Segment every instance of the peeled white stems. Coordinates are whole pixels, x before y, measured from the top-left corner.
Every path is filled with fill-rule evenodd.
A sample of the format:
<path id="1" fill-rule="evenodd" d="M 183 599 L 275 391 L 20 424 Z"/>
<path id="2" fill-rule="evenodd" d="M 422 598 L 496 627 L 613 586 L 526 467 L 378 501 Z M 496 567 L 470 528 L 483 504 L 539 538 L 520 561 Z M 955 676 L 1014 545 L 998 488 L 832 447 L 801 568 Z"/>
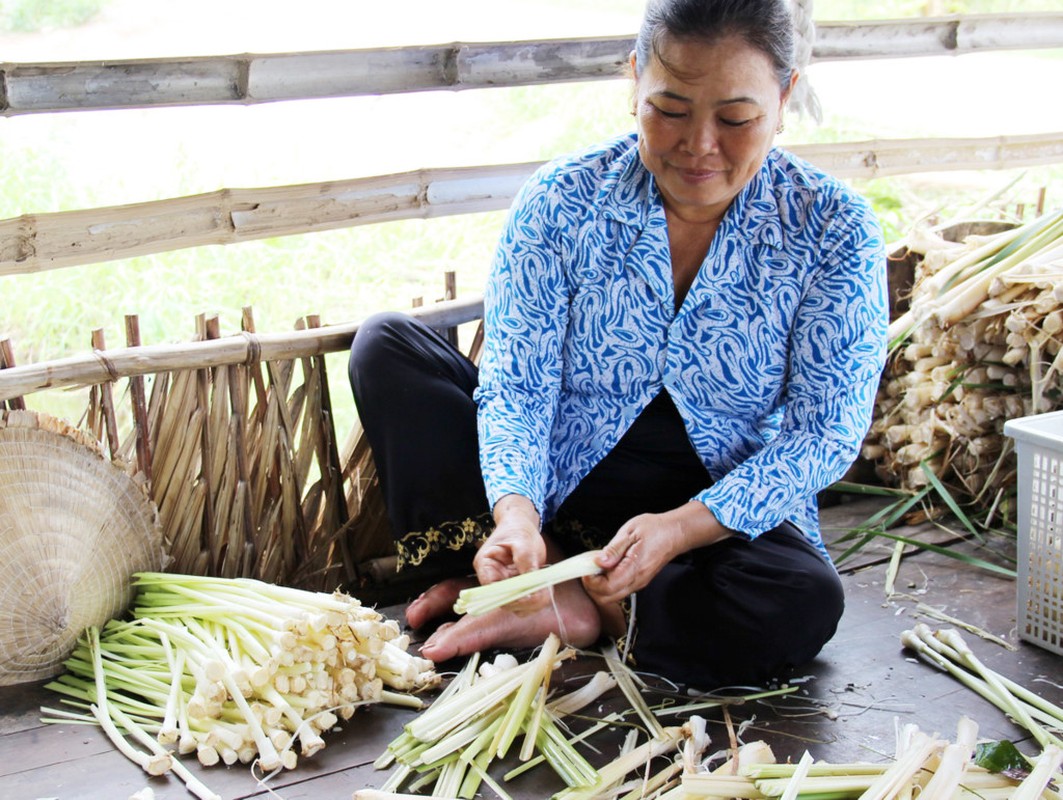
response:
<path id="1" fill-rule="evenodd" d="M 560 583 L 600 573 L 601 569 L 595 562 L 595 557 L 601 552 L 596 550 L 578 554 L 555 564 L 546 567 L 489 584 L 472 587 L 461 591 L 453 609 L 458 614 L 480 615 L 504 606 L 529 595 Z"/>
<path id="2" fill-rule="evenodd" d="M 382 701 L 420 709 L 422 700 L 405 692 L 428 688 L 440 682 L 431 661 L 407 653 L 409 638 L 400 634 L 398 624 L 342 593 L 326 594 L 279 587 L 248 579 L 225 579 L 155 573 L 139 573 L 132 621 L 109 621 L 101 633 L 94 628 L 86 632 L 65 664 L 67 671 L 47 685 L 83 713 L 45 709 L 47 722 L 97 721 L 124 753 L 153 774 L 164 772 L 168 759 L 173 772 L 184 772 L 175 755 L 195 753 L 203 765 L 258 762 L 264 770 L 295 769 L 299 755 L 310 756 L 326 745 L 322 734 L 353 715 L 358 706 Z M 114 735 L 114 722 L 121 715 L 121 726 L 142 742 L 148 737 L 154 756 L 132 754 Z"/>

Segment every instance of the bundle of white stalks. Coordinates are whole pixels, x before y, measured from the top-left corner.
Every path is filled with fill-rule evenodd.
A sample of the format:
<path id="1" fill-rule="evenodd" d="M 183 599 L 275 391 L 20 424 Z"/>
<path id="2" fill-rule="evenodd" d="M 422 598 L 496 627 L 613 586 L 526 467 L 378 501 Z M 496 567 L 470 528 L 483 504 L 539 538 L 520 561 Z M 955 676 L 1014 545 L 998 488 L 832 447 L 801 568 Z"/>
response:
<path id="1" fill-rule="evenodd" d="M 594 550 L 578 554 L 555 564 L 488 584 L 471 587 L 461 591 L 454 606 L 454 611 L 459 614 L 480 615 L 501 607 L 539 591 L 563 582 L 597 574 L 602 570 L 594 561 L 600 551 Z"/>
<path id="2" fill-rule="evenodd" d="M 62 695 L 64 704 L 81 710 L 42 709 L 45 722 L 97 721 L 125 754 L 154 775 L 174 770 L 197 796 L 214 798 L 214 794 L 190 778 L 176 756 L 194 753 L 203 765 L 257 762 L 262 769 L 295 768 L 299 755 L 310 756 L 325 746 L 322 734 L 353 715 L 358 706 L 383 701 L 419 709 L 424 704 L 411 693 L 439 683 L 432 662 L 407 652 L 409 641 L 395 622 L 342 593 L 327 594 L 287 588 L 248 579 L 227 579 L 157 573 L 137 574 L 133 620 L 110 622 L 101 631 L 89 627 L 65 664 L 67 672 L 46 686 Z M 133 747 L 123 732 L 150 750 L 150 755 Z"/>
<path id="3" fill-rule="evenodd" d="M 991 509 L 1005 487 L 1007 472 L 999 462 L 1009 454 L 1002 426 L 1006 419 L 1054 410 L 1060 403 L 1063 362 L 1063 210 L 1005 232 L 989 237 L 969 237 L 965 245 L 941 242 L 929 245 L 917 274 L 909 311 L 890 324 L 892 355 L 881 384 L 871 430 L 865 440 L 863 456 L 875 463 L 880 478 L 889 484 L 917 491 L 928 484 L 927 469 L 966 495 L 960 498 Z"/>

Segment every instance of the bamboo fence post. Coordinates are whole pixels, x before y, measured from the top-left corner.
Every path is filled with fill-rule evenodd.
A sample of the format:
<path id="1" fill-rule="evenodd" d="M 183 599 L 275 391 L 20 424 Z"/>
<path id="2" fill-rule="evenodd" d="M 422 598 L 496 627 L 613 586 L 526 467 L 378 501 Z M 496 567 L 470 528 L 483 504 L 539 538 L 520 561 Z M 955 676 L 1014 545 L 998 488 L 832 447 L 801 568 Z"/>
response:
<path id="1" fill-rule="evenodd" d="M 250 564 L 254 563 L 253 534 L 255 530 L 255 511 L 249 501 L 250 481 L 250 473 L 247 456 L 248 438 L 247 432 L 248 416 L 248 392 L 249 386 L 248 365 L 256 355 L 253 350 L 246 364 L 229 365 L 229 395 L 231 412 L 233 423 L 233 445 L 235 450 L 237 479 L 236 491 L 243 499 L 240 510 L 241 535 L 238 540 L 244 545 L 238 555 L 241 560 L 240 574 L 247 574 Z"/>
<path id="2" fill-rule="evenodd" d="M 319 441 L 323 447 L 319 459 L 323 478 L 328 477 L 323 487 L 326 493 L 326 510 L 332 509 L 327 515 L 331 535 L 344 530 L 349 519 L 346 496 L 343 486 L 343 471 L 335 429 L 325 356 L 320 354 L 313 357 L 314 366 L 320 377 L 320 392 Z M 353 562 L 346 536 L 340 535 L 338 543 L 342 556 L 342 564 L 347 582 L 360 581 L 357 565 Z M 321 323 L 319 315 L 310 315 L 308 319 L 308 328 L 321 328 Z"/>
<path id="3" fill-rule="evenodd" d="M 149 439 L 149 432 L 144 377 L 139 375 L 131 377 L 129 382 L 135 431 L 137 460 L 138 467 L 150 485 L 152 475 L 151 446 Z M 137 315 L 126 315 L 125 320 L 127 346 L 132 347 L 139 347 L 141 343 L 139 327 L 139 320 Z"/>
<path id="4" fill-rule="evenodd" d="M 276 582 L 290 571 L 290 560 L 277 550 L 272 536 L 278 524 L 277 505 L 282 500 L 279 480 L 275 478 L 274 467 L 277 463 L 281 424 L 278 418 L 278 398 L 269 392 L 265 383 L 260 355 L 251 346 L 246 366 L 255 389 L 255 404 L 248 417 L 249 428 L 245 447 L 248 466 L 248 484 L 249 502 L 254 518 L 249 537 L 254 547 L 254 566 L 251 571 L 260 579 Z M 256 327 L 252 306 L 242 308 L 241 331 L 249 337 L 249 344 L 255 344 Z"/>
<path id="5" fill-rule="evenodd" d="M 289 396 L 293 366 L 292 362 L 266 361 L 266 367 L 272 393 L 275 398 L 280 432 L 280 440 L 277 451 L 278 467 L 277 481 L 282 510 L 279 522 L 282 530 L 286 532 L 289 539 L 288 545 L 282 559 L 288 572 L 294 572 L 295 560 L 306 555 L 309 549 L 309 535 L 300 506 L 302 486 L 298 481 L 295 459 L 296 428 L 289 403 Z"/>
<path id="6" fill-rule="evenodd" d="M 11 368 L 15 366 L 15 362 L 12 345 L 10 339 L 6 337 L 0 340 L 0 370 Z M 7 400 L 0 399 L 0 410 L 7 408 L 11 410 L 26 410 L 24 398 L 20 396 L 15 396 L 5 399 Z"/>
<path id="7" fill-rule="evenodd" d="M 97 385 L 99 392 L 102 411 L 109 451 L 112 459 L 118 457 L 120 446 L 111 382 L 104 382 Z M 91 338 L 92 347 L 94 353 L 102 355 L 106 349 L 104 329 L 98 328 L 92 331 Z"/>
<path id="8" fill-rule="evenodd" d="M 214 526 L 207 534 L 207 543 L 211 557 L 211 568 L 214 574 L 232 578 L 236 570 L 232 568 L 232 560 L 235 556 L 230 552 L 228 537 L 233 526 L 233 512 L 237 501 L 236 492 L 236 468 L 233 447 L 232 415 L 229 410 L 229 368 L 232 364 L 212 366 L 210 390 L 209 413 L 212 443 L 212 450 L 209 456 L 212 460 L 213 494 L 215 503 Z M 221 337 L 219 320 L 216 314 L 205 319 L 205 333 L 208 341 L 216 341 Z"/>
<path id="9" fill-rule="evenodd" d="M 484 339 L 484 321 L 480 320 L 474 333 L 467 356 L 473 363 L 478 365 L 482 354 Z"/>
<path id="10" fill-rule="evenodd" d="M 148 440 L 151 444 L 153 473 L 157 480 L 158 472 L 157 453 L 159 437 L 161 432 L 160 427 L 164 422 L 167 412 L 168 399 L 170 395 L 170 385 L 173 374 L 169 372 L 155 372 L 150 394 L 147 399 Z"/>
<path id="11" fill-rule="evenodd" d="M 443 301 L 452 301 L 456 299 L 457 292 L 456 283 L 456 272 L 451 270 L 444 273 L 444 294 Z M 458 347 L 458 328 L 455 326 L 449 326 L 444 331 L 444 336 L 452 346 Z"/>
<path id="12" fill-rule="evenodd" d="M 301 488 L 301 510 L 306 530 L 307 540 L 305 550 L 298 555 L 305 571 L 312 572 L 317 566 L 311 562 L 310 555 L 320 552 L 322 537 L 327 535 L 330 516 L 330 496 L 326 489 L 329 480 L 328 463 L 323 451 L 321 414 L 322 410 L 321 391 L 322 375 L 316 367 L 314 356 L 307 356 L 300 360 L 304 381 L 294 395 L 299 401 L 297 410 L 292 414 L 293 420 L 299 420 L 299 442 L 295 463 L 296 480 Z M 309 318 L 303 316 L 296 325 L 303 330 L 313 329 Z M 315 459 L 318 465 L 319 475 L 315 482 L 309 484 Z"/>
<path id="13" fill-rule="evenodd" d="M 204 503 L 202 521 L 200 528 L 200 553 L 209 550 L 208 539 L 214 529 L 214 509 L 215 499 L 212 456 L 213 450 L 210 407 L 210 369 L 206 367 L 196 370 L 197 406 L 203 410 L 199 435 L 201 484 L 204 492 Z M 197 338 L 201 341 L 207 340 L 206 316 L 201 314 L 196 317 Z"/>
<path id="14" fill-rule="evenodd" d="M 260 358 L 254 354 L 256 340 L 254 336 L 256 329 L 252 307 L 248 306 L 242 309 L 241 329 L 244 333 L 249 334 L 249 345 L 252 352 L 249 351 L 248 366 L 255 389 L 257 413 L 260 421 L 264 418 L 265 408 L 268 401 L 268 396 L 262 372 L 262 366 Z"/>

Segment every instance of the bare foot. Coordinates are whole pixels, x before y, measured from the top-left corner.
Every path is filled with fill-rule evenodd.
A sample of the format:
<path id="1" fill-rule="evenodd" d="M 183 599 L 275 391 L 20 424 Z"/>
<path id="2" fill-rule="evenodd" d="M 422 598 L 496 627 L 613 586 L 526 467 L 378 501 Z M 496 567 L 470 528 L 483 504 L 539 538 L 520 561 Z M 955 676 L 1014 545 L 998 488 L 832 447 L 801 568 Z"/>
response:
<path id="1" fill-rule="evenodd" d="M 477 581 L 473 576 L 465 578 L 448 578 L 430 587 L 410 604 L 406 611 L 407 622 L 413 630 L 419 629 L 432 620 L 451 612 L 461 590 L 476 585 Z"/>
<path id="2" fill-rule="evenodd" d="M 507 648 L 520 649 L 538 646 L 552 633 L 558 634 L 565 644 L 585 648 L 597 640 L 602 630 L 598 608 L 584 591 L 579 581 L 570 581 L 554 587 L 555 602 L 529 615 L 519 616 L 504 608 L 479 616 L 465 616 L 454 622 L 441 625 L 422 645 L 420 654 L 438 664 L 456 657 L 494 648 Z"/>

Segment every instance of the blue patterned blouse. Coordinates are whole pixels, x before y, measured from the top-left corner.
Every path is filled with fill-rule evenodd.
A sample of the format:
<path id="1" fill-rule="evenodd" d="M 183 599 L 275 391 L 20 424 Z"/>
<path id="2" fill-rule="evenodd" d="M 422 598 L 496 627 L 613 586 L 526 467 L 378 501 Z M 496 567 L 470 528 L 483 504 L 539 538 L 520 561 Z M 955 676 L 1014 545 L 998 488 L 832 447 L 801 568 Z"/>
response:
<path id="1" fill-rule="evenodd" d="M 855 458 L 870 421 L 880 371 L 884 362 L 888 310 L 883 235 L 867 202 L 838 181 L 783 150 L 772 149 L 759 172 L 734 200 L 679 311 L 675 313 L 665 211 L 653 177 L 640 162 L 634 133 L 579 155 L 543 166 L 515 199 L 497 250 L 485 296 L 486 335 L 478 391 L 481 465 L 490 504 L 512 492 L 532 499 L 545 522 L 662 388 L 669 391 L 695 448 L 715 482 L 696 496 L 728 528 L 752 538 L 789 519 L 825 554 L 814 495 L 841 477 Z"/>

